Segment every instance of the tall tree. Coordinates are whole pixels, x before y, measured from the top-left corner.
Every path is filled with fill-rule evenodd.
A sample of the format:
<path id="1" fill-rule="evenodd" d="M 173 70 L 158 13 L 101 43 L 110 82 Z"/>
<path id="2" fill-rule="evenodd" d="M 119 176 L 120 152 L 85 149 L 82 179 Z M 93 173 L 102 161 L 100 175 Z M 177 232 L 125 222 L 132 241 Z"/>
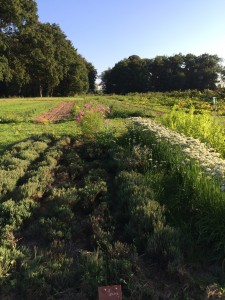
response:
<path id="1" fill-rule="evenodd" d="M 13 32 L 26 30 L 26 31 L 34 26 L 38 19 L 37 12 L 37 5 L 35 1 L 33 0 L 0 0 L 0 28 L 2 32 L 10 34 Z"/>
<path id="2" fill-rule="evenodd" d="M 88 91 L 89 87 L 88 71 L 86 67 L 86 62 L 81 55 L 76 55 L 71 63 L 70 63 L 68 72 L 67 72 L 58 86 L 56 90 L 56 95 L 69 96 L 73 96 L 76 94 L 82 93 L 86 93 Z"/>
<path id="3" fill-rule="evenodd" d="M 93 63 L 88 62 L 84 59 L 88 74 L 89 88 L 88 92 L 91 93 L 95 92 L 96 86 L 95 81 L 96 83 L 97 75 L 97 71 L 92 64 Z"/>
<path id="4" fill-rule="evenodd" d="M 124 93 L 135 92 L 158 91 L 167 91 L 191 89 L 197 89 L 201 90 L 208 89 L 215 89 L 219 75 L 223 73 L 224 67 L 221 66 L 221 59 L 216 55 L 205 54 L 198 56 L 191 54 L 184 56 L 181 53 L 173 56 L 157 56 L 153 59 L 142 59 L 134 55 L 115 64 L 113 68 L 102 73 L 102 84 L 104 92 L 109 93 Z"/>
<path id="5" fill-rule="evenodd" d="M 151 90 L 154 91 L 163 91 L 164 89 L 164 85 L 167 84 L 167 78 L 165 70 L 167 68 L 165 68 L 167 60 L 167 57 L 165 56 L 157 56 L 149 62 L 149 69 L 151 76 Z"/>
<path id="6" fill-rule="evenodd" d="M 37 6 L 35 1 L 31 0 L 0 0 L 0 82 L 2 94 L 6 95 L 10 95 L 18 94 L 23 84 L 27 82 L 29 78 L 24 63 L 24 56 L 20 42 L 21 34 L 34 31 L 38 18 L 37 13 Z"/>
<path id="7" fill-rule="evenodd" d="M 101 77 L 102 81 L 103 89 L 106 93 L 112 93 L 125 94 L 131 92 L 146 92 L 149 90 L 150 80 L 150 75 L 148 67 L 148 60 L 144 60 L 140 58 L 140 57 L 136 55 L 132 55 L 127 59 L 125 59 L 117 63 L 113 68 L 106 71 L 102 73 Z"/>
<path id="8" fill-rule="evenodd" d="M 187 88 L 192 89 L 197 89 L 201 90 L 208 89 L 215 89 L 218 79 L 218 75 L 222 73 L 223 72 L 223 68 L 221 64 L 222 59 L 215 55 L 203 54 L 199 56 L 191 55 L 193 54 L 188 54 L 185 58 L 185 68 L 187 83 Z"/>
<path id="9" fill-rule="evenodd" d="M 84 92 L 89 90 L 94 91 L 94 85 L 97 73 L 92 65 L 79 55 L 58 25 L 38 22 L 37 7 L 35 0 L 0 0 L 0 94 L 3 96 L 16 95 L 33 96 L 52 95 L 58 86 L 58 93 L 61 88 L 61 94 L 65 94 Z M 64 87 L 63 83 L 68 83 Z"/>
<path id="10" fill-rule="evenodd" d="M 73 63 L 77 56 L 76 50 L 73 47 L 70 41 L 66 39 L 65 34 L 61 30 L 59 26 L 55 24 L 43 23 L 38 23 L 35 36 L 29 35 L 25 37 L 25 45 L 27 45 L 26 51 L 28 59 L 28 63 L 27 65 L 34 90 L 39 90 L 39 95 L 42 97 L 44 93 L 46 96 L 53 95 L 54 89 L 58 86 L 60 82 L 68 72 L 72 63 Z"/>

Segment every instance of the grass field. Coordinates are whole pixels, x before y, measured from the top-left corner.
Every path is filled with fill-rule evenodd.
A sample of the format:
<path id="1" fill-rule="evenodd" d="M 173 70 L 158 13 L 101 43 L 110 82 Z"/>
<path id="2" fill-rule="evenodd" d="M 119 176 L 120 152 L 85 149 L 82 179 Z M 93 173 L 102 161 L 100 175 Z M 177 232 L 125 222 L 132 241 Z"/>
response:
<path id="1" fill-rule="evenodd" d="M 126 117 L 139 115 L 148 116 L 153 116 L 155 112 L 151 112 L 153 106 L 155 110 L 163 110 L 164 108 L 158 104 L 153 104 L 147 105 L 146 101 L 138 104 L 137 100 L 132 103 L 131 100 L 124 96 L 106 97 L 108 96 L 83 96 L 85 97 L 67 98 L 54 98 L 14 99 L 0 99 L 0 105 L 1 109 L 0 114 L 0 153 L 2 153 L 6 148 L 14 143 L 27 138 L 32 135 L 47 133 L 53 134 L 59 137 L 66 134 L 75 135 L 77 131 L 75 119 L 71 118 L 69 120 L 56 123 L 37 123 L 33 121 L 34 118 L 43 112 L 47 111 L 62 102 L 67 101 L 75 101 L 75 110 L 82 106 L 86 101 L 99 102 L 110 106 L 112 111 L 111 116 L 112 116 L 110 121 L 113 127 L 122 128 Z"/>
<path id="2" fill-rule="evenodd" d="M 213 114 L 213 106 L 206 102 L 199 101 L 195 98 L 185 97 L 182 100 L 173 96 L 167 96 L 162 93 L 153 93 L 149 94 L 132 94 L 127 96 L 115 95 L 105 96 L 87 95 L 70 98 L 26 98 L 0 99 L 0 105 L 1 109 L 0 114 L 0 154 L 10 145 L 17 141 L 25 139 L 31 135 L 39 134 L 47 132 L 60 136 L 64 134 L 76 134 L 76 123 L 72 118 L 67 122 L 62 122 L 54 124 L 36 124 L 33 121 L 34 118 L 43 112 L 47 111 L 58 104 L 65 101 L 75 101 L 75 111 L 77 106 L 81 106 L 86 102 L 90 101 L 94 102 L 103 103 L 111 107 L 110 121 L 112 125 L 118 128 L 123 128 L 123 124 L 126 118 L 137 116 L 157 118 L 163 114 L 170 112 L 172 107 L 176 104 L 184 109 L 194 105 L 197 109 L 209 111 Z M 224 105 L 220 105 L 217 119 L 224 125 L 224 119 L 225 109 Z"/>

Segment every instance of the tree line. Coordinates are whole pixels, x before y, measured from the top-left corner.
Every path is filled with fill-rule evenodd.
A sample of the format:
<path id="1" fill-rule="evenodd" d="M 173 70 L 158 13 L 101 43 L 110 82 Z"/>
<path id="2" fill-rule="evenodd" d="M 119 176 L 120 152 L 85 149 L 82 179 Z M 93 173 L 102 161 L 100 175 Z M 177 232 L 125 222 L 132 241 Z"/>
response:
<path id="1" fill-rule="evenodd" d="M 216 55 L 203 54 L 198 56 L 191 54 L 184 55 L 180 54 L 177 54 L 172 56 L 157 56 L 153 59 L 141 59 L 138 55 L 133 55 L 116 63 L 114 67 L 104 71 L 101 75 L 103 92 L 108 93 L 125 94 L 135 92 L 143 92 L 158 91 L 162 92 L 167 91 L 196 89 L 201 90 L 209 89 L 213 90 L 217 88 L 218 79 L 225 75 L 225 70 L 221 63 L 223 60 Z"/>
<path id="2" fill-rule="evenodd" d="M 57 24 L 41 23 L 38 19 L 36 0 L 0 0 L 0 97 L 19 96 L 68 96 L 81 93 L 94 92 L 97 72 L 93 65 L 80 55 Z M 184 55 L 177 54 L 172 56 L 157 56 L 152 59 L 145 58 L 141 59 L 138 55 L 133 55 L 116 63 L 114 67 L 104 71 L 101 75 L 101 84 L 104 93 L 125 94 L 135 92 L 166 91 L 194 89 L 200 90 L 209 89 L 216 90 L 218 78 L 225 75 L 225 71 L 221 59 L 216 55 L 203 54 L 198 56 L 191 54 Z"/>
<path id="3" fill-rule="evenodd" d="M 38 20 L 37 9 L 37 3 L 33 0 L 0 0 L 0 97 L 17 96 L 66 96 L 94 91 L 97 72 L 93 65 L 80 55 L 57 24 L 42 23 Z"/>

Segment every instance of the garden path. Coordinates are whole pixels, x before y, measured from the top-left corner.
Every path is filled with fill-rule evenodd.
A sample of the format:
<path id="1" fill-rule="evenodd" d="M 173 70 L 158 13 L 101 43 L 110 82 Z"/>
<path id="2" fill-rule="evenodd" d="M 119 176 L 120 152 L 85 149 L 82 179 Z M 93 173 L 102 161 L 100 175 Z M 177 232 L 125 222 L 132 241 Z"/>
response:
<path id="1" fill-rule="evenodd" d="M 66 119 L 68 118 L 73 108 L 74 104 L 74 102 L 72 101 L 67 101 L 61 103 L 55 107 L 54 107 L 48 111 L 43 113 L 33 119 L 36 121 L 42 122 L 43 120 L 52 121 L 52 122 L 61 120 Z"/>

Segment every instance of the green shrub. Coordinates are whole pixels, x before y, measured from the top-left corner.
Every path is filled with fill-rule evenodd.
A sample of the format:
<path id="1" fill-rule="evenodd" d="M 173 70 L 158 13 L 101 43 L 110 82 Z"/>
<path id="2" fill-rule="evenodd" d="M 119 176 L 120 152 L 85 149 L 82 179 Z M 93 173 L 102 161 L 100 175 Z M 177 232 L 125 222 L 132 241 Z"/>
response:
<path id="1" fill-rule="evenodd" d="M 177 269 L 183 261 L 183 256 L 181 250 L 181 232 L 178 230 L 167 225 L 159 226 L 154 226 L 154 234 L 148 237 L 147 246 L 147 252 L 155 257 L 161 265 L 165 264 L 168 265 L 168 270 L 171 272 L 177 271 Z"/>
<path id="2" fill-rule="evenodd" d="M 94 205 L 96 205 L 96 201 L 105 194 L 106 194 L 107 190 L 107 184 L 106 182 L 102 180 L 98 180 L 93 182 L 90 182 L 90 179 L 87 178 L 87 180 L 85 180 L 85 186 L 78 189 L 79 204 L 85 211 L 89 211 L 93 209 Z"/>
<path id="3" fill-rule="evenodd" d="M 225 147 L 224 136 L 225 132 L 224 127 L 219 124 L 209 113 L 204 113 L 200 115 L 198 114 L 196 115 L 194 114 L 195 110 L 192 106 L 188 113 L 184 112 L 185 111 L 180 110 L 175 106 L 172 110 L 170 114 L 166 115 L 161 118 L 161 122 L 166 126 L 174 130 L 184 134 L 188 136 L 191 136 L 198 139 L 212 147 L 217 151 L 221 153 L 224 158 L 225 156 Z"/>
<path id="4" fill-rule="evenodd" d="M 23 260 L 25 257 L 24 253 L 20 250 L 15 247 L 11 248 L 11 249 L 5 246 L 0 246 L 0 279 L 1 285 L 8 284 L 9 284 L 8 278 L 9 279 L 10 279 L 10 275 L 14 272 L 16 272 L 19 262 Z"/>
<path id="5" fill-rule="evenodd" d="M 155 228 L 164 227 L 165 223 L 165 209 L 157 201 L 149 199 L 149 201 L 140 205 L 138 205 L 131 210 L 130 215 L 130 219 L 128 223 L 125 228 L 126 234 L 135 242 L 136 246 L 140 249 L 146 249 L 147 243 L 148 238 L 152 236 L 154 232 Z"/>
<path id="6" fill-rule="evenodd" d="M 27 198 L 22 200 L 18 202 L 16 202 L 11 199 L 4 202 L 0 204 L 0 216 L 1 232 L 12 231 L 19 231 L 21 226 L 25 220 L 29 218 L 31 216 L 34 209 L 38 205 L 32 200 Z"/>
<path id="7" fill-rule="evenodd" d="M 98 250 L 94 252 L 82 252 L 80 262 L 78 268 L 79 268 L 80 278 L 80 282 L 81 290 L 85 291 L 88 297 L 88 299 L 93 299 L 93 300 L 97 298 L 97 291 L 99 286 L 106 285 L 107 281 L 106 270 L 104 264 L 104 259 L 101 251 L 99 250 Z"/>
<path id="8" fill-rule="evenodd" d="M 105 121 L 106 115 L 111 112 L 110 111 L 109 107 L 106 107 L 101 104 L 96 104 L 89 102 L 91 103 L 86 103 L 82 109 L 81 109 L 76 117 L 76 119 L 78 123 L 84 138 L 95 138 L 97 133 L 106 129 L 106 119 Z"/>
<path id="9" fill-rule="evenodd" d="M 149 185 L 145 177 L 141 174 L 133 171 L 129 172 L 125 171 L 121 171 L 116 178 L 116 183 L 118 187 L 117 190 L 117 200 L 116 204 L 118 205 L 118 211 L 121 212 L 121 218 L 124 213 L 124 219 L 127 214 L 130 215 L 133 209 L 148 202 L 155 197 L 152 189 Z"/>

